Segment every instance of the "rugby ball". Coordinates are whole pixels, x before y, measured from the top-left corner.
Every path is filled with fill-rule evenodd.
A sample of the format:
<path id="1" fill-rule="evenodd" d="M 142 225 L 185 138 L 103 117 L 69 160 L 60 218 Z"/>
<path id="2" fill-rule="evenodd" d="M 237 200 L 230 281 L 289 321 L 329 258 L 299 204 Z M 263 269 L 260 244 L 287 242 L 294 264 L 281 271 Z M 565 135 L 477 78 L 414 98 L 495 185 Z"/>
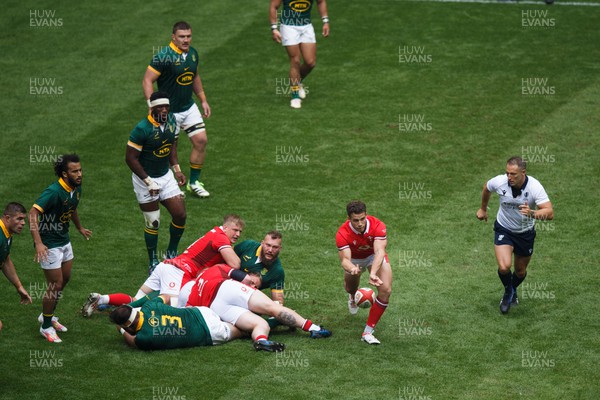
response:
<path id="1" fill-rule="evenodd" d="M 371 307 L 374 301 L 374 293 L 372 289 L 368 288 L 359 288 L 356 292 L 354 297 L 356 305 L 361 308 L 367 308 Z"/>

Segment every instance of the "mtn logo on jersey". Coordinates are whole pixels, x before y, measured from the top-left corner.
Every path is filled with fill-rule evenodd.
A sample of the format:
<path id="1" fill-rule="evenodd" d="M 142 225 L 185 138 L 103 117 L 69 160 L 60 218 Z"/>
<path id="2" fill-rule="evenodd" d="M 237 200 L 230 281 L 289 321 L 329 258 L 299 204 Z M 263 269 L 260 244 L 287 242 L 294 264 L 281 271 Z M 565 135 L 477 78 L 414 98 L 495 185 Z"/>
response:
<path id="1" fill-rule="evenodd" d="M 194 73 L 190 71 L 186 72 L 185 72 L 177 77 L 176 80 L 179 85 L 186 86 L 192 84 L 194 77 Z"/>
<path id="2" fill-rule="evenodd" d="M 294 0 L 296 1 L 292 1 L 289 3 L 289 7 L 293 10 L 297 12 L 303 12 L 307 10 L 311 7 L 311 1 L 307 0 Z"/>
<path id="3" fill-rule="evenodd" d="M 170 155 L 171 149 L 172 144 L 168 143 L 161 146 L 161 147 L 153 151 L 153 154 L 157 157 L 162 158 L 166 157 Z"/>

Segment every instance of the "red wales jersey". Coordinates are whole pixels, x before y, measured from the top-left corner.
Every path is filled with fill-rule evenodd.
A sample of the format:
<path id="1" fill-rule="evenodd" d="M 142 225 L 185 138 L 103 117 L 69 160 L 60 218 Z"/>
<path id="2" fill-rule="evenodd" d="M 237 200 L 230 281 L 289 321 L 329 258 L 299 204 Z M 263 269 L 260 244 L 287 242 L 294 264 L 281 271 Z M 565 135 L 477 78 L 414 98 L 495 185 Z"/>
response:
<path id="1" fill-rule="evenodd" d="M 211 266 L 225 262 L 220 252 L 223 249 L 228 247 L 231 248 L 231 242 L 220 226 L 216 226 L 199 239 L 193 243 L 180 255 L 172 259 L 165 260 L 164 263 L 173 265 L 184 271 L 183 285 L 191 279 L 195 279 L 202 270 Z"/>
<path id="2" fill-rule="evenodd" d="M 349 220 L 345 222 L 339 229 L 336 235 L 336 245 L 339 251 L 350 248 L 351 252 L 351 258 L 356 259 L 364 259 L 374 254 L 373 244 L 375 240 L 386 240 L 386 227 L 384 223 L 373 216 L 367 215 L 366 220 L 366 225 L 364 233 L 357 232 L 352 226 Z"/>
<path id="3" fill-rule="evenodd" d="M 214 299 L 221 285 L 225 280 L 230 279 L 230 274 L 233 268 L 225 264 L 218 264 L 203 270 L 196 279 L 189 296 L 186 306 L 204 306 L 209 307 Z"/>

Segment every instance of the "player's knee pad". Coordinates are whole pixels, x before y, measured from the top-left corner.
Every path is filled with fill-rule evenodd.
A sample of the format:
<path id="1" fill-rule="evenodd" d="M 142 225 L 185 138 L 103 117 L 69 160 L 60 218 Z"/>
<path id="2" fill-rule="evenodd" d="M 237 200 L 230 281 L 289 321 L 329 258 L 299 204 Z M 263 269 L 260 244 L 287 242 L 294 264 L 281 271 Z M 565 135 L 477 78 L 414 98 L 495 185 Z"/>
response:
<path id="1" fill-rule="evenodd" d="M 160 209 L 158 210 L 149 212 L 145 211 L 143 213 L 145 221 L 146 228 L 151 229 L 158 229 L 160 224 Z"/>

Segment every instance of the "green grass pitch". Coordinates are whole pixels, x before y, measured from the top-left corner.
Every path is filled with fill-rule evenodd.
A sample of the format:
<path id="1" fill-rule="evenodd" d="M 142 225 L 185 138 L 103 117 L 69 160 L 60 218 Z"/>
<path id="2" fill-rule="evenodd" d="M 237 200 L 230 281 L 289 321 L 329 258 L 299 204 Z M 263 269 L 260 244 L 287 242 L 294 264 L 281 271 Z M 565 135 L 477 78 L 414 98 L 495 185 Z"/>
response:
<path id="1" fill-rule="evenodd" d="M 0 50 L 2 130 L 0 152 L 0 203 L 19 201 L 29 208 L 53 178 L 50 160 L 63 152 L 79 152 L 85 180 L 79 212 L 83 225 L 95 232 L 89 243 L 73 230 L 74 272 L 56 313 L 69 328 L 60 345 L 49 345 L 39 335 L 37 322 L 45 280 L 33 257 L 32 239 L 27 231 L 15 238 L 11 255 L 21 279 L 34 298 L 34 305 L 21 306 L 11 285 L 0 277 L 0 317 L 5 325 L 0 335 L 0 390 L 2 399 L 368 399 L 599 399 L 600 393 L 598 314 L 598 205 L 600 201 L 600 116 L 600 7 L 535 3 L 456 3 L 393 1 L 328 1 L 332 37 L 319 37 L 317 67 L 305 82 L 310 93 L 301 110 L 290 110 L 286 84 L 288 65 L 284 50 L 270 40 L 267 0 L 174 2 L 145 1 L 43 2 L 8 0 L 2 5 Z M 142 76 L 155 48 L 168 44 L 172 23 L 183 18 L 193 26 L 193 43 L 200 53 L 200 72 L 214 115 L 206 121 L 209 143 L 203 179 L 212 196 L 206 200 L 187 198 L 188 222 L 181 249 L 233 211 L 248 222 L 242 237 L 258 239 L 268 230 L 279 227 L 285 236 L 281 257 L 286 271 L 287 305 L 334 331 L 332 339 L 310 340 L 304 332 L 275 331 L 271 338 L 287 343 L 288 351 L 279 355 L 254 352 L 248 339 L 217 347 L 146 353 L 128 349 L 104 313 L 85 321 L 78 312 L 89 291 L 134 293 L 147 276 L 142 217 L 136 204 L 124 155 L 128 133 L 147 111 L 141 88 Z M 520 293 L 521 305 L 501 316 L 497 307 L 502 293 L 494 259 L 492 224 L 476 221 L 483 182 L 502 172 L 506 158 L 520 154 L 530 160 L 528 173 L 542 181 L 555 207 L 555 220 L 539 225 L 534 258 Z M 359 342 L 367 311 L 349 315 L 334 238 L 348 201 L 359 198 L 388 226 L 388 251 L 395 275 L 391 304 L 377 328 L 378 348 Z M 184 173 L 188 174 L 189 141 L 182 136 L 178 153 Z M 160 245 L 166 248 L 168 216 L 163 212 Z M 495 217 L 498 199 L 490 201 L 490 216 Z M 315 9 L 315 26 L 318 33 L 322 26 Z"/>

